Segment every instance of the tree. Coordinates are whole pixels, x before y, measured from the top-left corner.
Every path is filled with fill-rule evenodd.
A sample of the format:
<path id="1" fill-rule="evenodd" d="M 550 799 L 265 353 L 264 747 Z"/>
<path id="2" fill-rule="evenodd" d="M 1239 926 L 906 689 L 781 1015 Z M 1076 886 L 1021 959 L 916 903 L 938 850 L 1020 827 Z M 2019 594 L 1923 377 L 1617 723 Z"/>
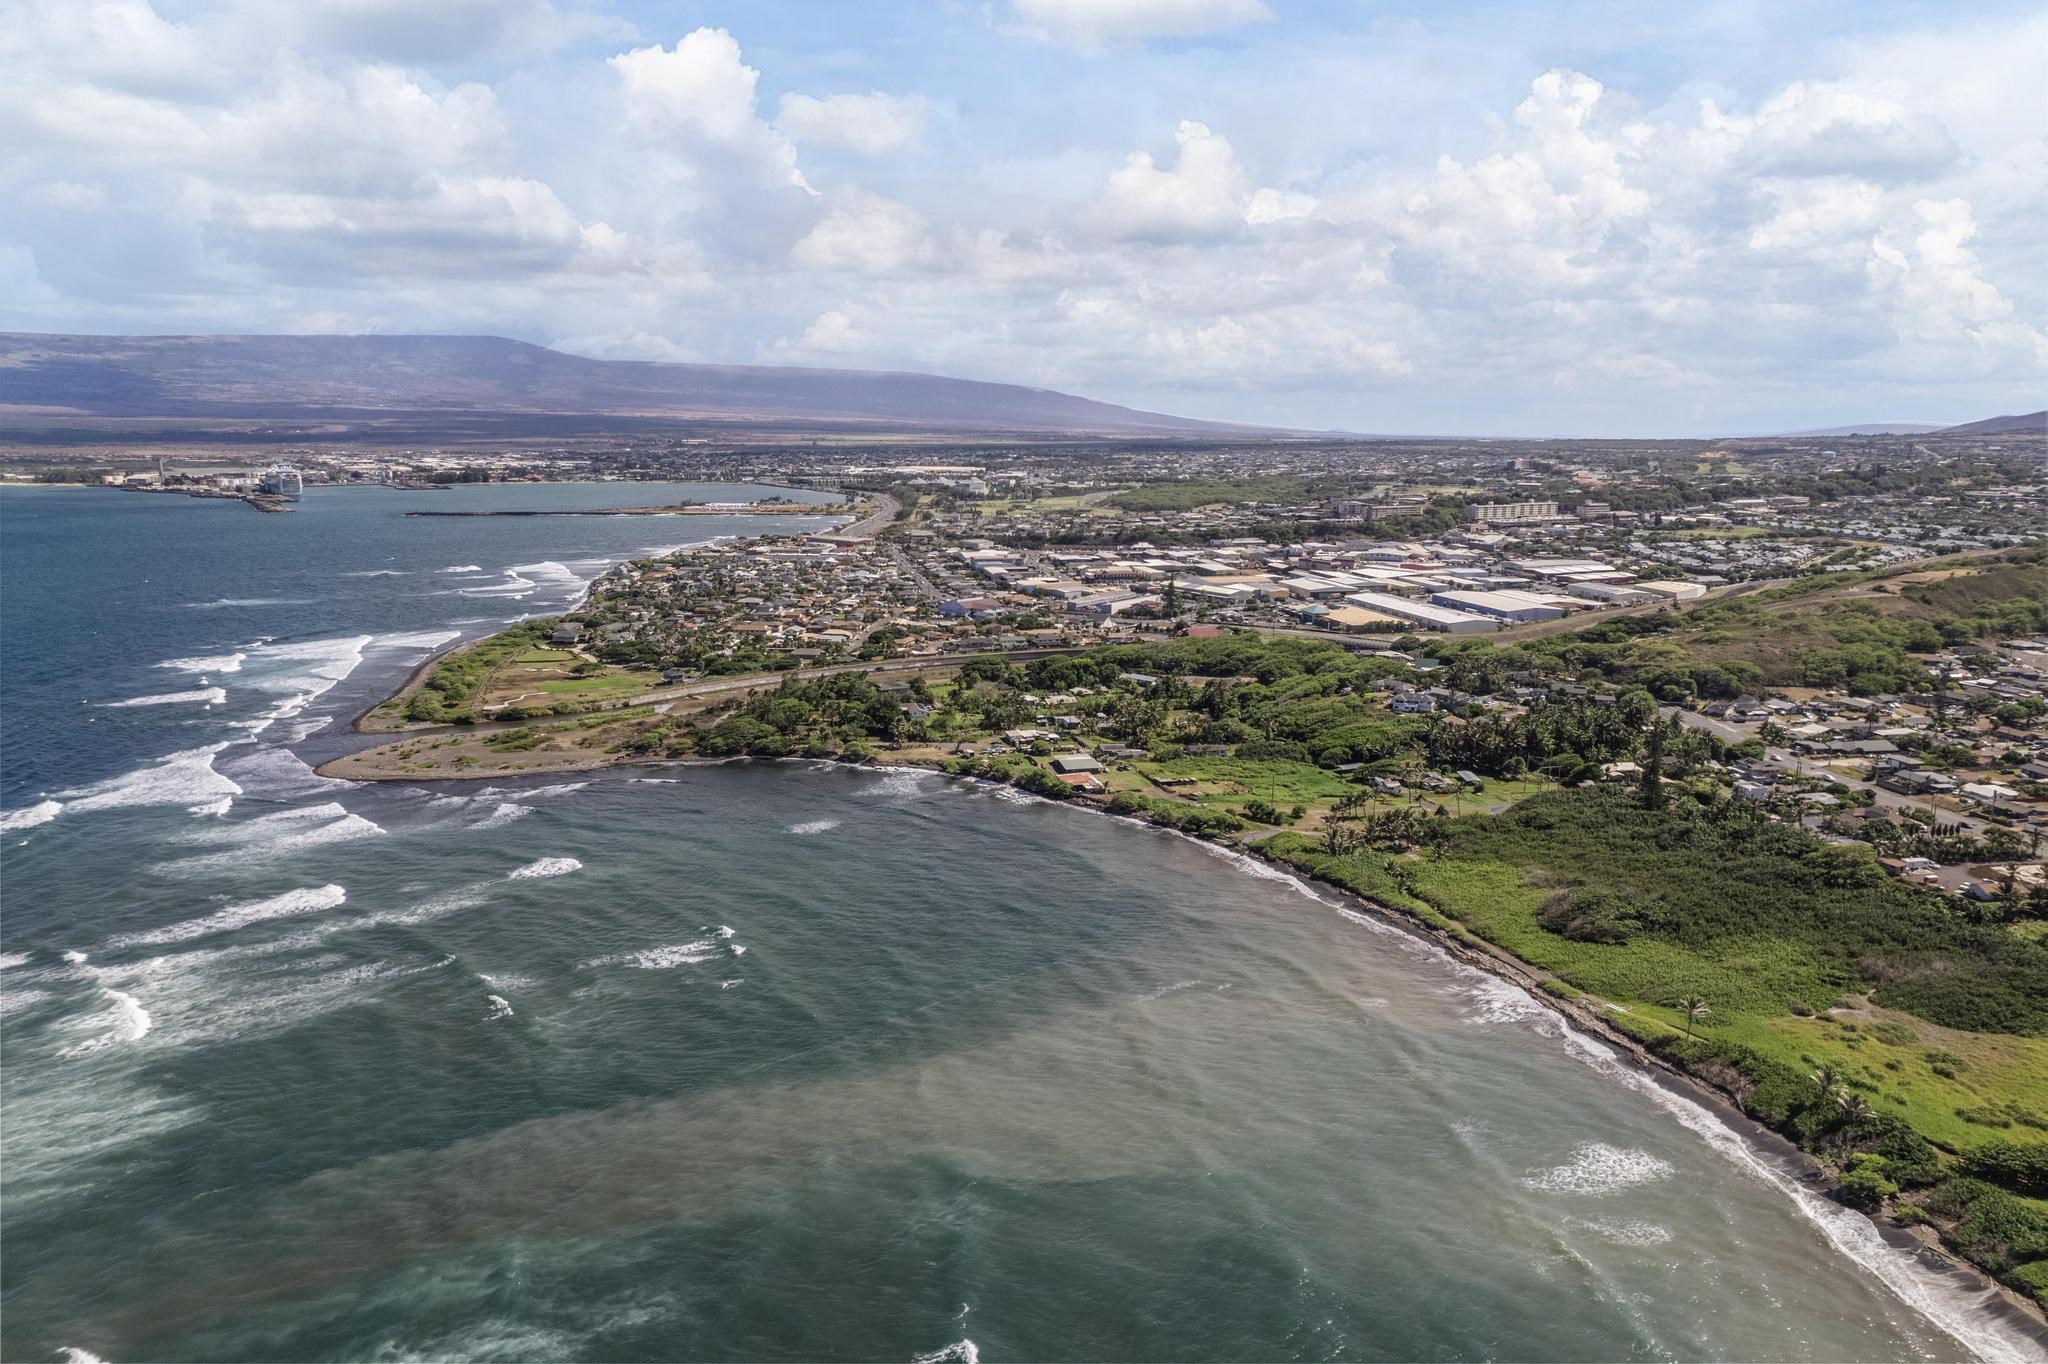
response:
<path id="1" fill-rule="evenodd" d="M 1679 997 L 1674 1005 L 1684 1013 L 1686 1020 L 1686 1030 L 1689 1037 L 1694 1036 L 1694 1028 L 1698 1021 L 1712 1011 L 1708 1003 L 1703 997 L 1696 994 L 1687 994 Z"/>
<path id="2" fill-rule="evenodd" d="M 1640 781 L 1640 798 L 1645 809 L 1656 811 L 1665 809 L 1666 799 L 1662 784 L 1662 770 L 1664 755 L 1665 725 L 1660 721 L 1652 721 Z"/>
<path id="3" fill-rule="evenodd" d="M 1823 1103 L 1840 1098 L 1843 1091 L 1843 1085 L 1841 1073 L 1831 1065 L 1823 1064 L 1811 1076 L 1817 1088 L 1816 1102 Z"/>
<path id="4" fill-rule="evenodd" d="M 1847 1168 L 1838 1182 L 1837 1191 L 1845 1203 L 1867 1212 L 1879 1209 L 1885 1200 L 1899 1192 L 1899 1185 L 1887 1176 L 1887 1158 L 1876 1153 L 1864 1152 L 1851 1157 Z"/>

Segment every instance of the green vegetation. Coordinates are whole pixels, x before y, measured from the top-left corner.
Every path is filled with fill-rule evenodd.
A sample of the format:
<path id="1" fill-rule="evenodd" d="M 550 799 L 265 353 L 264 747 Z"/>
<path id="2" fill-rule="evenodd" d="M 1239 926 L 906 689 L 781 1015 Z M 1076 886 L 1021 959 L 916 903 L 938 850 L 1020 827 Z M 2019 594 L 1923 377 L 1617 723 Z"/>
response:
<path id="1" fill-rule="evenodd" d="M 2037 1199 L 2048 1183 L 2048 950 L 2037 940 L 1973 922 L 1946 897 L 1887 879 L 1866 851 L 1838 847 L 1740 806 L 1675 787 L 1665 809 L 1646 808 L 1639 791 L 1605 787 L 1548 792 L 1487 820 L 1414 816 L 1353 841 L 1280 833 L 1259 844 L 1268 855 L 1453 931 L 1464 929 L 1555 975 L 1564 987 L 1604 1003 L 1612 1021 L 1662 1055 L 1729 1091 L 1751 1112 L 1839 1167 L 1843 1200 L 1872 1210 L 1899 1198 L 1941 1227 L 1951 1246 L 2019 1287 L 2033 1285 L 2048 1249 Z"/>
<path id="2" fill-rule="evenodd" d="M 1721 599 L 1689 610 L 1613 618 L 1576 631 L 1503 646 L 1484 641 L 1433 641 L 1423 647 L 1453 669 L 1454 685 L 1483 694 L 1498 690 L 1510 674 L 1552 679 L 1596 677 L 1615 684 L 1643 687 L 1663 702 L 1724 699 L 1773 687 L 1841 687 L 1856 695 L 1932 690 L 1935 682 L 1921 658 L 1960 643 L 2048 631 L 2048 546 L 2032 546 L 1989 561 L 1916 572 L 1824 575 L 1770 590 Z"/>
<path id="3" fill-rule="evenodd" d="M 1290 476 L 1267 476 L 1233 482 L 1194 480 L 1147 485 L 1107 498 L 1106 506 L 1140 513 L 1193 510 L 1205 506 L 1267 503 L 1289 505 L 1341 494 L 1356 486 L 1348 483 L 1320 484 Z"/>
<path id="4" fill-rule="evenodd" d="M 522 623 L 452 653 L 435 664 L 419 690 L 407 702 L 403 718 L 414 723 L 474 723 L 477 717 L 475 707 L 487 678 L 498 667 L 545 639 L 557 622 L 538 620 Z"/>

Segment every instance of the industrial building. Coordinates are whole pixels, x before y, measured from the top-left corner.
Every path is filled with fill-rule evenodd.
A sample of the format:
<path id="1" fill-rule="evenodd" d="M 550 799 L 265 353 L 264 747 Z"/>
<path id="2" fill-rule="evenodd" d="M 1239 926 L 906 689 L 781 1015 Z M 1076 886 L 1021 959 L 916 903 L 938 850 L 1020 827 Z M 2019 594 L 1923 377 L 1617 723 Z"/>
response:
<path id="1" fill-rule="evenodd" d="M 1672 600 L 1690 600 L 1703 597 L 1707 589 L 1703 584 L 1683 581 L 1650 581 L 1633 584 L 1639 590 Z"/>
<path id="2" fill-rule="evenodd" d="M 1571 596 L 1606 605 L 1619 606 L 1638 605 L 1660 600 L 1657 594 L 1621 584 L 1595 581 L 1580 581 L 1571 584 L 1564 590 Z"/>
<path id="3" fill-rule="evenodd" d="M 1495 618 L 1426 603 L 1376 591 L 1362 591 L 1347 595 L 1344 599 L 1347 603 L 1431 629 L 1452 634 L 1473 634 L 1493 632 L 1501 623 Z"/>
<path id="4" fill-rule="evenodd" d="M 1435 605 L 1491 617 L 1504 622 L 1522 623 L 1558 619 L 1566 614 L 1566 610 L 1537 595 L 1514 591 L 1454 590 L 1436 593 L 1431 599 Z"/>

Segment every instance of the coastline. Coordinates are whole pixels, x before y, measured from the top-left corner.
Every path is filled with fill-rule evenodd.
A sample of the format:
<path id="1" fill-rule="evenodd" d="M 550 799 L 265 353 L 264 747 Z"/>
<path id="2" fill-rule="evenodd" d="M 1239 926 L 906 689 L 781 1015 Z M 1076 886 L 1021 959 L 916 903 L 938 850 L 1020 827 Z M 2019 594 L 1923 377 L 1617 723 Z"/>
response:
<path id="1" fill-rule="evenodd" d="M 1254 846 L 1168 828 L 1108 811 L 1108 798 L 1083 794 L 1064 800 L 1034 799 L 1185 838 L 1228 860 L 1246 862 L 1240 873 L 1288 879 L 1339 911 L 1362 916 L 1432 946 L 1458 964 L 1510 985 L 1560 1019 L 1567 1037 L 1574 1035 L 1610 1051 L 1622 1078 L 1636 1077 L 1678 1102 L 1694 1105 L 1741 1147 L 1763 1178 L 1781 1177 L 1803 1213 L 1847 1257 L 1851 1251 L 1834 1238 L 1801 1196 L 1825 1200 L 1829 1208 L 1858 1220 L 1888 1247 L 1911 1251 L 1924 1270 L 1956 1280 L 1961 1291 L 1985 1295 L 1967 1310 L 1987 1314 L 2048 1353 L 2048 1316 L 2037 1305 L 1947 1249 L 1932 1226 L 1896 1227 L 1882 1214 L 1867 1214 L 1833 1198 L 1834 1180 L 1818 1160 L 1788 1139 L 1743 1113 L 1732 1094 L 1662 1058 L 1608 1020 L 1586 997 L 1564 999 L 1543 987 L 1550 974 L 1483 940 L 1442 929 L 1399 907 L 1372 900 L 1306 870 L 1269 857 Z M 348 765 L 353 753 L 320 765 L 317 775 L 361 781 L 464 782 L 642 767 L 714 767 L 739 762 L 826 764 L 873 771 L 915 771 L 996 787 L 1009 783 L 949 772 L 940 760 L 911 758 L 893 761 L 754 757 L 676 758 L 580 753 L 553 754 L 521 767 L 463 775 L 407 773 Z M 1862 1265 L 1943 1333 L 1967 1348 L 1968 1343 L 1888 1277 Z"/>

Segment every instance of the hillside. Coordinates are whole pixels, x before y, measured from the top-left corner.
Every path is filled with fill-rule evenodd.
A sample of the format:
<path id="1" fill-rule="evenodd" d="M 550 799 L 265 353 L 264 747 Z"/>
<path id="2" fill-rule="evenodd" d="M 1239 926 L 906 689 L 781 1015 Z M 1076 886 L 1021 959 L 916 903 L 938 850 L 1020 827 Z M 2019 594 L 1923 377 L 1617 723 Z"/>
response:
<path id="1" fill-rule="evenodd" d="M 0 408 L 43 417 L 279 420 L 330 417 L 513 414 L 662 418 L 767 424 L 834 422 L 891 427 L 1147 435 L 1225 435 L 1250 429 L 1145 412 L 1044 389 L 897 372 L 594 360 L 508 339 L 484 336 L 196 336 L 126 337 L 0 333 Z"/>
<path id="2" fill-rule="evenodd" d="M 1938 423 L 1902 422 L 1867 422 L 1856 424 L 1783 433 L 1785 437 L 1816 438 L 1842 437 L 1864 435 L 1911 435 L 1931 433 L 1945 429 Z"/>
<path id="3" fill-rule="evenodd" d="M 2048 434 L 2048 409 L 2027 414 L 2001 416 L 1942 429 L 1936 434 L 1968 436 L 2014 435 L 2026 434 L 2039 435 Z"/>

